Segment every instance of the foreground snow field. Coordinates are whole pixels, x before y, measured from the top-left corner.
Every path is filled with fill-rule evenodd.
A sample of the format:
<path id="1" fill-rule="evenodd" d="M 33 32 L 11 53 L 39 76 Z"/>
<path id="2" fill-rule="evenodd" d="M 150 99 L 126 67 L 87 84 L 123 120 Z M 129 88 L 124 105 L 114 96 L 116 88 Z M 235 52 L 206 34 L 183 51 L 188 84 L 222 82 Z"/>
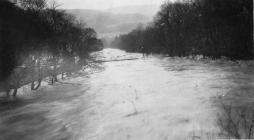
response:
<path id="1" fill-rule="evenodd" d="M 233 91 L 241 91 L 252 92 L 254 88 L 254 67 L 253 62 L 244 62 L 210 61 L 197 61 L 181 58 L 164 58 L 157 56 L 142 57 L 140 54 L 131 54 L 118 50 L 110 49 L 106 49 L 101 52 L 95 53 L 94 56 L 99 60 L 110 60 L 130 58 L 140 58 L 136 60 L 116 61 L 103 63 L 94 65 L 75 77 L 63 81 L 53 86 L 44 86 L 38 91 L 31 94 L 27 89 L 21 89 L 24 93 L 16 98 L 7 100 L 1 98 L 0 111 L 0 140 L 57 140 L 63 139 L 86 140 L 167 140 L 192 139 L 212 139 L 220 137 L 220 129 L 217 123 L 217 119 L 218 109 L 214 101 L 214 98 L 225 96 Z"/>

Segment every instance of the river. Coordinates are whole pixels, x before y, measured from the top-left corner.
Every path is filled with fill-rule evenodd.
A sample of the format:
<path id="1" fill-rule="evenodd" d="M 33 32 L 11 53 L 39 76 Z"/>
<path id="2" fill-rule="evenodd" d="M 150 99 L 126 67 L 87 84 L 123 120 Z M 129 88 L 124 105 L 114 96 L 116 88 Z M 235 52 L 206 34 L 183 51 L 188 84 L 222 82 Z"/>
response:
<path id="1" fill-rule="evenodd" d="M 214 99 L 238 92 L 250 93 L 254 91 L 254 67 L 253 63 L 232 62 L 219 60 L 215 61 L 209 60 L 193 60 L 185 58 L 174 58 L 155 56 L 148 56 L 144 57 L 140 54 L 130 53 L 113 49 L 103 49 L 105 50 L 92 54 L 96 59 L 109 61 L 98 64 L 92 64 L 83 72 L 81 72 L 54 85 L 43 85 L 38 91 L 32 92 L 26 88 L 20 89 L 21 93 L 15 98 L 9 99 L 1 98 L 0 103 L 0 140 L 67 140 L 71 139 L 76 140 L 161 140 L 194 139 L 210 139 L 219 138 L 221 130 L 217 123 L 217 119 L 219 110 Z M 134 60 L 114 61 L 107 60 L 133 59 Z"/>

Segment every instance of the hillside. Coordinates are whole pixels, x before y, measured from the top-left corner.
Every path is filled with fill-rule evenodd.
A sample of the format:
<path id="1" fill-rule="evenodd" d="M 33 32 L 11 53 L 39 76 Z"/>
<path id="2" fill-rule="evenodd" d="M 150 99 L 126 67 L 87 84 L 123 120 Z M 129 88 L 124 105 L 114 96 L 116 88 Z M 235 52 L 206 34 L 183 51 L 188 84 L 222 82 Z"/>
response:
<path id="1" fill-rule="evenodd" d="M 138 13 L 146 16 L 152 19 L 155 14 L 159 11 L 160 7 L 159 5 L 138 5 L 134 6 L 128 6 L 114 7 L 107 10 L 109 12 L 123 14 L 129 14 Z"/>
<path id="2" fill-rule="evenodd" d="M 127 6 L 123 7 L 118 7 L 102 11 L 98 10 L 82 9 L 76 9 L 66 10 L 67 12 L 72 14 L 76 16 L 87 23 L 87 25 L 93 28 L 98 32 L 100 36 L 114 36 L 120 34 L 127 33 L 137 27 L 140 23 L 145 24 L 146 24 L 150 21 L 151 21 L 157 10 L 156 6 Z"/>
<path id="3" fill-rule="evenodd" d="M 76 16 L 80 19 L 86 22 L 88 26 L 92 27 L 93 28 L 98 32 L 100 36 L 104 36 L 113 35 L 117 34 L 126 33 L 137 27 L 138 24 L 141 23 L 145 23 L 149 22 L 150 19 L 147 17 L 143 15 L 139 14 L 116 14 L 108 12 L 92 10 L 74 9 L 76 10 L 68 10 L 66 11 Z"/>

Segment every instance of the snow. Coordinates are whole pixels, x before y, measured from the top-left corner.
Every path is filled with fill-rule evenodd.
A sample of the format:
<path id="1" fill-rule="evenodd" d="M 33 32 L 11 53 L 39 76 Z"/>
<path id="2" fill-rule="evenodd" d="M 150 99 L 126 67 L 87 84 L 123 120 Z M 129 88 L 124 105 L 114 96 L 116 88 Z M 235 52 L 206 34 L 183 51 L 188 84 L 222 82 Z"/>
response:
<path id="1" fill-rule="evenodd" d="M 212 139 L 219 138 L 220 130 L 216 122 L 218 109 L 213 100 L 214 98 L 228 94 L 233 90 L 242 87 L 244 83 L 249 88 L 254 89 L 254 66 L 252 61 L 242 61 L 238 63 L 234 62 L 226 61 L 191 60 L 186 58 L 165 58 L 157 56 L 142 57 L 142 55 L 126 53 L 122 51 L 113 49 L 106 49 L 101 52 L 93 54 L 97 60 L 107 60 L 133 58 L 140 58 L 137 60 L 108 62 L 95 65 L 91 68 L 86 70 L 85 74 L 76 75 L 76 78 L 67 79 L 56 85 L 52 86 L 44 86 L 38 91 L 33 94 L 18 96 L 20 102 L 17 106 L 14 100 L 12 104 L 12 110 L 2 106 L 0 116 L 0 131 L 2 139 L 14 139 L 18 137 L 28 140 L 33 139 L 42 140 L 57 139 L 98 140 L 162 140 L 185 139 Z"/>

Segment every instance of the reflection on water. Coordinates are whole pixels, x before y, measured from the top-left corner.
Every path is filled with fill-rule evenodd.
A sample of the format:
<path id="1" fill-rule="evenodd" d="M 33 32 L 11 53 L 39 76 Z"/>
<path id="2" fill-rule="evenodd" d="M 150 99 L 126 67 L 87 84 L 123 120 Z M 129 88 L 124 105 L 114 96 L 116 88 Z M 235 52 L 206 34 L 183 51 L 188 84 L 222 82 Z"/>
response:
<path id="1" fill-rule="evenodd" d="M 135 139 L 139 140 L 170 139 L 202 139 L 227 138 L 231 130 L 223 129 L 218 120 L 228 121 L 223 118 L 224 105 L 238 106 L 252 103 L 254 98 L 251 93 L 254 89 L 254 66 L 252 62 L 239 62 L 213 61 L 201 60 L 197 61 L 181 58 L 164 58 L 157 56 L 153 56 L 143 57 L 139 54 L 131 54 L 118 50 L 110 49 L 106 49 L 101 52 L 95 53 L 92 56 L 97 60 L 117 60 L 133 58 L 138 58 L 137 60 L 123 61 L 115 61 L 97 64 L 93 63 L 82 72 L 53 86 L 45 85 L 36 92 L 28 94 L 20 95 L 16 98 L 5 100 L 7 99 L 0 98 L 0 140 L 14 140 L 18 139 L 31 140 L 71 139 L 114 140 Z"/>

